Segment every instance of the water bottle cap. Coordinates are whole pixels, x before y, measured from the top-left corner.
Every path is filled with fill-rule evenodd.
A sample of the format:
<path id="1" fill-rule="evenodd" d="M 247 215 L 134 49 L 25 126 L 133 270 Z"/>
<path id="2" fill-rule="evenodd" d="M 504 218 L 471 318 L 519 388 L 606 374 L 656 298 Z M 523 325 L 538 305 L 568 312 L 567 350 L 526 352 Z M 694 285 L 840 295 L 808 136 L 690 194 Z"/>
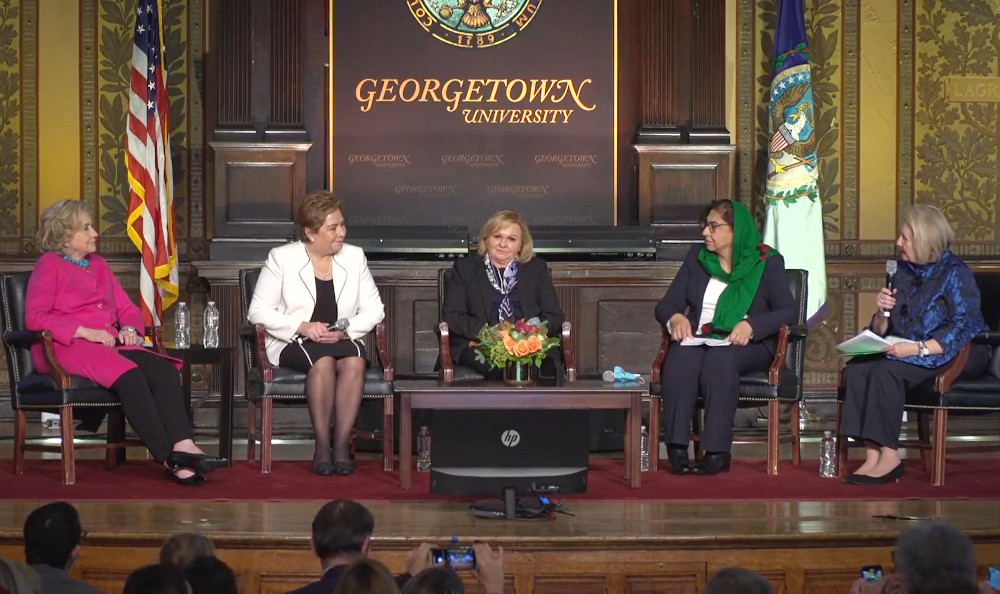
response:
<path id="1" fill-rule="evenodd" d="M 186 304 L 186 302 L 184 301 L 179 301 L 178 304 L 179 308 L 181 306 L 185 306 Z"/>
<path id="2" fill-rule="evenodd" d="M 832 437 L 832 431 L 828 430 L 826 431 L 824 431 L 824 436 L 825 438 L 829 438 Z"/>
<path id="3" fill-rule="evenodd" d="M 210 306 L 214 306 L 215 304 L 215 302 L 213 301 L 208 301 L 207 305 L 208 304 Z"/>
<path id="4" fill-rule="evenodd" d="M 428 426 L 421 426 L 421 430 L 427 430 L 428 428 Z"/>
<path id="5" fill-rule="evenodd" d="M 646 431 L 647 429 L 648 428 L 644 425 L 642 425 L 641 428 L 642 431 Z"/>

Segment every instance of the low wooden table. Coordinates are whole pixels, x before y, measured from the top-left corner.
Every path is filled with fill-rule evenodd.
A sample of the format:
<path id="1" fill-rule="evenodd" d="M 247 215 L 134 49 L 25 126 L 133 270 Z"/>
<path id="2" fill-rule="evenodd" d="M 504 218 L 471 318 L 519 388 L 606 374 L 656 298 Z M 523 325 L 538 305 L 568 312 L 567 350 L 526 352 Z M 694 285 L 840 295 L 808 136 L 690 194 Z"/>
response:
<path id="1" fill-rule="evenodd" d="M 644 385 L 632 384 L 627 385 L 606 383 L 601 380 L 582 380 L 558 385 L 541 382 L 537 385 L 522 387 L 509 386 L 501 382 L 466 382 L 445 384 L 436 380 L 397 380 L 395 386 L 400 399 L 399 440 L 400 483 L 403 490 L 411 488 L 412 456 L 412 425 L 411 413 L 414 408 L 464 410 L 485 409 L 625 409 L 626 415 L 624 442 L 625 458 L 624 476 L 633 488 L 641 487 L 640 452 L 642 399 L 646 389 Z"/>

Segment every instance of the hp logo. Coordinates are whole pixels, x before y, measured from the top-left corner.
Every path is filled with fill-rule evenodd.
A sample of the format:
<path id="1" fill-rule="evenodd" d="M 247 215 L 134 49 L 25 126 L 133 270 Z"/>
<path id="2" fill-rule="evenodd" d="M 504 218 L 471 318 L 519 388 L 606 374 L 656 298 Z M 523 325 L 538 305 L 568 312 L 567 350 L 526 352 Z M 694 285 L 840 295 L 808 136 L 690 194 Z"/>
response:
<path id="1" fill-rule="evenodd" d="M 512 448 L 518 445 L 520 441 L 520 436 L 517 431 L 512 429 L 508 429 L 503 432 L 501 436 L 501 443 L 507 447 Z"/>

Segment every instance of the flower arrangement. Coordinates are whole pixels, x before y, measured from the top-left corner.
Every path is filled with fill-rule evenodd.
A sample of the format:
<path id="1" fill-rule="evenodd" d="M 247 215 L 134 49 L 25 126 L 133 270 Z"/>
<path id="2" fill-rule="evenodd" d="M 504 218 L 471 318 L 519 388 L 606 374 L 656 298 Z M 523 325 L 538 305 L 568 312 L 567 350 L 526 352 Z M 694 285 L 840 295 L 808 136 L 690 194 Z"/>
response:
<path id="1" fill-rule="evenodd" d="M 548 336 L 547 325 L 535 318 L 528 321 L 520 320 L 516 322 L 504 321 L 492 326 L 487 326 L 481 329 L 477 336 L 477 342 L 472 344 L 476 350 L 476 357 L 479 362 L 489 363 L 490 367 L 503 369 L 512 364 L 533 364 L 537 369 L 549 350 L 560 343 L 558 338 Z"/>

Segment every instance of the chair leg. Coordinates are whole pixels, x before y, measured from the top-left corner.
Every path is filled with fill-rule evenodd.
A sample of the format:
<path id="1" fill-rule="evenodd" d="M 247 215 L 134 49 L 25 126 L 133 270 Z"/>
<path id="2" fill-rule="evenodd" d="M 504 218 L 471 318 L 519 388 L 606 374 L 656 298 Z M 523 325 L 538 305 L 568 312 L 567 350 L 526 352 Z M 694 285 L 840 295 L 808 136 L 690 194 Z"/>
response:
<path id="1" fill-rule="evenodd" d="M 838 402 L 837 425 L 836 442 L 837 448 L 835 466 L 836 464 L 836 476 L 843 479 L 846 475 L 846 466 L 848 458 L 848 447 L 847 436 L 843 435 L 840 429 L 842 420 L 843 402 Z"/>
<path id="2" fill-rule="evenodd" d="M 692 435 L 694 459 L 696 463 L 701 461 L 702 455 L 702 451 L 700 443 L 701 425 L 701 415 L 699 410 L 696 406 L 692 422 Z"/>
<path id="3" fill-rule="evenodd" d="M 19 475 L 23 474 L 24 451 L 23 448 L 26 437 L 26 415 L 23 409 L 17 409 L 15 413 L 13 453 L 13 471 L 15 475 Z"/>
<path id="4" fill-rule="evenodd" d="M 394 405 L 394 397 L 391 395 L 383 399 L 383 470 L 390 473 L 394 467 L 394 413 L 393 409 Z"/>
<path id="5" fill-rule="evenodd" d="M 780 407 L 780 402 L 777 400 L 769 400 L 768 405 L 767 455 L 767 475 L 774 476 L 779 474 L 780 450 L 780 429 L 779 425 Z"/>
<path id="6" fill-rule="evenodd" d="M 107 447 L 105 453 L 105 469 L 112 470 L 116 469 L 119 461 L 119 452 L 125 450 L 125 424 L 124 415 L 119 407 L 109 412 L 107 424 Z"/>
<path id="7" fill-rule="evenodd" d="M 272 449 L 273 409 L 273 399 L 269 398 L 263 398 L 261 404 L 262 411 L 261 440 L 261 473 L 268 473 L 271 471 Z"/>
<path id="8" fill-rule="evenodd" d="M 930 455 L 929 450 L 931 447 L 931 415 L 924 411 L 917 412 L 917 427 L 918 439 L 921 445 L 920 449 L 921 461 L 923 469 L 930 470 Z"/>
<path id="9" fill-rule="evenodd" d="M 257 408 L 256 403 L 252 400 L 248 400 L 247 427 L 247 459 L 252 465 L 256 460 L 256 444 L 255 433 L 257 426 Z"/>
<path id="10" fill-rule="evenodd" d="M 66 485 L 70 485 L 75 484 L 75 457 L 73 435 L 73 419 L 72 406 L 60 406 L 61 457 L 62 465 L 62 482 Z"/>
<path id="11" fill-rule="evenodd" d="M 649 399 L 650 408 L 649 411 L 649 453 L 650 469 L 655 472 L 658 468 L 658 460 L 660 440 L 660 418 L 661 396 L 651 395 Z"/>
<path id="12" fill-rule="evenodd" d="M 790 429 L 792 437 L 792 464 L 797 466 L 801 463 L 800 411 L 800 403 L 796 401 L 792 403 L 790 411 L 790 421 L 791 425 Z"/>
<path id="13" fill-rule="evenodd" d="M 941 408 L 934 409 L 934 424 L 933 435 L 931 481 L 933 486 L 943 486 L 945 482 L 945 453 L 947 433 L 947 418 L 948 414 L 947 409 Z"/>

